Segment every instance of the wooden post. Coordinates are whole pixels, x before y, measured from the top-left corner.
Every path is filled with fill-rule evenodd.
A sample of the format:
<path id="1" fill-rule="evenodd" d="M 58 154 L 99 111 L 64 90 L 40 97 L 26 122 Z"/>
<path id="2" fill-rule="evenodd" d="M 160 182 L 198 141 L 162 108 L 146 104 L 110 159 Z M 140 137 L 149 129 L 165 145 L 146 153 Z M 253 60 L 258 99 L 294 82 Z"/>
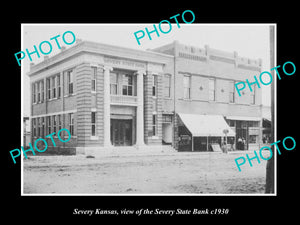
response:
<path id="1" fill-rule="evenodd" d="M 207 138 L 207 151 L 209 151 L 208 146 L 208 135 Z"/>
<path id="2" fill-rule="evenodd" d="M 273 155 L 271 159 L 267 161 L 266 172 L 266 180 L 265 193 L 274 193 L 274 159 L 275 155 L 274 146 L 273 144 L 271 147 L 273 154 Z M 274 90 L 274 86 L 275 78 L 274 80 L 271 84 L 271 138 L 270 143 L 273 143 L 275 138 L 274 137 Z M 272 69 L 274 66 L 274 45 L 275 47 L 274 38 L 274 34 L 275 36 L 274 29 L 274 25 L 269 26 L 270 42 L 270 65 Z M 273 78 L 274 76 L 274 70 L 271 71 Z"/>
<path id="3" fill-rule="evenodd" d="M 192 143 L 191 141 L 192 145 L 192 151 L 194 151 L 194 138 L 192 134 L 191 138 L 192 136 Z"/>

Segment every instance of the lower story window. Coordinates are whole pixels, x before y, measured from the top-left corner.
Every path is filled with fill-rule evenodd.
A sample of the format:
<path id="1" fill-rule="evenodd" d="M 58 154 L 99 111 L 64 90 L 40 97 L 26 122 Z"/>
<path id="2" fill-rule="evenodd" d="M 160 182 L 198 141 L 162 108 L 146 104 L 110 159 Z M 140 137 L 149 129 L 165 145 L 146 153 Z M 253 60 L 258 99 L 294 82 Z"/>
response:
<path id="1" fill-rule="evenodd" d="M 71 135 L 73 136 L 74 134 L 74 113 L 69 113 L 69 130 Z"/>
<path id="2" fill-rule="evenodd" d="M 96 112 L 92 112 L 91 115 L 91 130 L 92 136 L 96 136 Z"/>
<path id="3" fill-rule="evenodd" d="M 57 135 L 56 133 L 57 129 L 56 131 L 57 122 L 56 119 L 56 115 L 53 115 L 53 133 L 54 131 L 56 136 Z"/>
<path id="4" fill-rule="evenodd" d="M 158 115 L 154 114 L 152 116 L 152 135 L 155 136 L 157 135 L 157 116 Z"/>
<path id="5" fill-rule="evenodd" d="M 34 117 L 32 120 L 33 136 L 35 137 L 36 135 L 36 120 Z"/>
<path id="6" fill-rule="evenodd" d="M 51 134 L 51 116 L 49 116 L 47 117 L 48 125 L 48 134 Z"/>

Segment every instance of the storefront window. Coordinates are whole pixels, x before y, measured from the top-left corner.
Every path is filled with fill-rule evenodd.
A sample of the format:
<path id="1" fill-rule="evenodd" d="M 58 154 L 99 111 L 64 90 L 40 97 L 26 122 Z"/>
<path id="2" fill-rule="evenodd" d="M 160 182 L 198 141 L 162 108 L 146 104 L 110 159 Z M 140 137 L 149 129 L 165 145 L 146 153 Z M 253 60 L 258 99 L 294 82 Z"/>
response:
<path id="1" fill-rule="evenodd" d="M 257 143 L 257 140 L 258 136 L 256 135 L 249 135 L 249 143 Z"/>
<path id="2" fill-rule="evenodd" d="M 259 127 L 259 121 L 249 121 L 249 127 Z"/>
<path id="3" fill-rule="evenodd" d="M 163 115 L 162 118 L 162 122 L 165 123 L 171 123 L 172 121 L 172 116 L 170 115 Z"/>

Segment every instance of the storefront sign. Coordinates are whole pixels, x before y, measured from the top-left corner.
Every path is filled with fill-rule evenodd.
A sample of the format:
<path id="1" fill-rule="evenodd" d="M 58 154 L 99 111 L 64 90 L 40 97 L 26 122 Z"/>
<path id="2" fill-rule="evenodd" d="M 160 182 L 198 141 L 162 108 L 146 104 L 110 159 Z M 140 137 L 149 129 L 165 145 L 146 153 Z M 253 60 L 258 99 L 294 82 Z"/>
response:
<path id="1" fill-rule="evenodd" d="M 130 60 L 118 59 L 119 58 L 104 57 L 104 63 L 109 64 L 113 66 L 120 67 L 127 67 L 138 69 L 146 69 L 146 64 L 143 63 Z"/>

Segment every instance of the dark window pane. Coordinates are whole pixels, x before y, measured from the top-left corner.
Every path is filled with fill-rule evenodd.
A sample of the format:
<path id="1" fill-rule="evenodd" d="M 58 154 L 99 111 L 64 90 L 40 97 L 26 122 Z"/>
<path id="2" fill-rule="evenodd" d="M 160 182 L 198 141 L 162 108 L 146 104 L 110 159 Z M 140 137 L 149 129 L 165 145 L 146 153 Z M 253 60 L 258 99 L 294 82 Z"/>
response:
<path id="1" fill-rule="evenodd" d="M 122 90 L 123 95 L 127 95 L 127 86 L 125 85 L 123 85 L 123 92 Z"/>
<path id="2" fill-rule="evenodd" d="M 96 89 L 96 87 L 95 84 L 96 86 L 95 82 L 97 81 L 93 80 L 92 81 L 92 91 L 95 91 Z"/>
<path id="3" fill-rule="evenodd" d="M 73 92 L 73 83 L 70 83 L 69 86 L 69 94 L 72 94 Z"/>
<path id="4" fill-rule="evenodd" d="M 132 75 L 127 75 L 128 79 L 128 85 L 132 85 L 133 83 Z"/>
<path id="5" fill-rule="evenodd" d="M 132 86 L 128 86 L 128 95 L 132 96 L 133 94 L 132 90 Z"/>
<path id="6" fill-rule="evenodd" d="M 96 129 L 95 125 L 92 125 L 92 136 L 95 136 L 96 130 Z"/>
<path id="7" fill-rule="evenodd" d="M 96 117 L 95 116 L 95 112 L 92 112 L 91 121 L 93 123 L 95 123 Z"/>

